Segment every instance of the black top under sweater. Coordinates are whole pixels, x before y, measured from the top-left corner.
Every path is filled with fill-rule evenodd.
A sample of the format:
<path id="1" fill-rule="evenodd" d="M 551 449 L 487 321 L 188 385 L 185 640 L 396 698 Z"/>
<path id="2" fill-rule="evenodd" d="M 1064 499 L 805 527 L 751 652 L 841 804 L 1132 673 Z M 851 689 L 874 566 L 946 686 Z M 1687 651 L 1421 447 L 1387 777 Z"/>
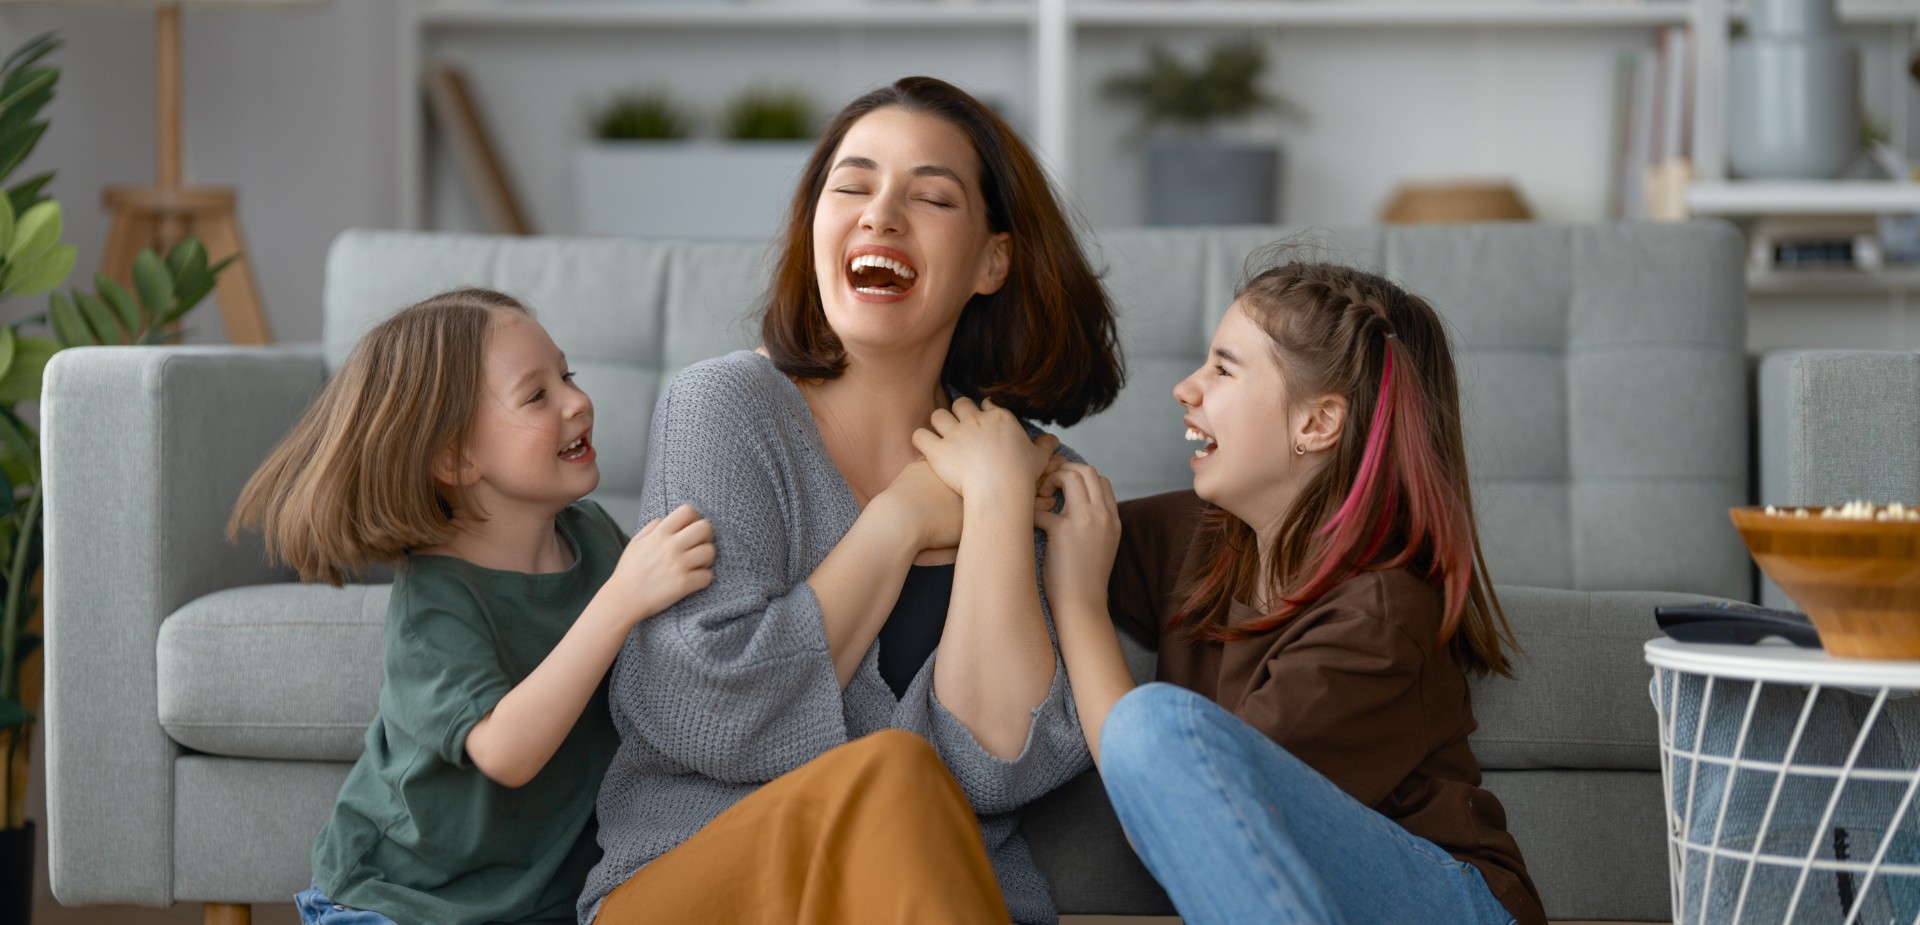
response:
<path id="1" fill-rule="evenodd" d="M 896 603 L 878 635 L 880 646 L 878 657 L 879 672 L 897 698 L 903 696 L 908 686 L 937 646 L 943 632 L 952 589 L 954 565 L 911 566 Z"/>

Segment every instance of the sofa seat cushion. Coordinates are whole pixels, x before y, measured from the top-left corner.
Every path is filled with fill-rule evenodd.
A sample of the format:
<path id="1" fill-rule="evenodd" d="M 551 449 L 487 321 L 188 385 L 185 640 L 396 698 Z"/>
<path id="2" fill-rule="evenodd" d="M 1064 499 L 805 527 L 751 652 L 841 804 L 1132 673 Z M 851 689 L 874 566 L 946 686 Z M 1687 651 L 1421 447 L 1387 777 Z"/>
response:
<path id="1" fill-rule="evenodd" d="M 269 759 L 351 761 L 361 754 L 366 729 L 377 708 L 383 673 L 381 651 L 391 585 L 350 585 L 343 587 L 283 584 L 242 587 L 220 591 L 190 602 L 163 621 L 157 640 L 158 718 L 165 732 L 180 745 L 206 754 Z"/>
<path id="2" fill-rule="evenodd" d="M 1472 693 L 1478 729 L 1470 743 L 1482 768 L 1489 771 L 1567 768 L 1649 771 L 1659 770 L 1657 724 L 1648 687 L 1653 673 L 1642 656 L 1644 641 L 1662 635 L 1653 612 L 1658 605 L 1710 600 L 1700 595 L 1650 592 L 1582 592 L 1498 584 L 1496 592 L 1522 651 L 1512 655 L 1513 679 L 1490 677 L 1473 682 Z"/>

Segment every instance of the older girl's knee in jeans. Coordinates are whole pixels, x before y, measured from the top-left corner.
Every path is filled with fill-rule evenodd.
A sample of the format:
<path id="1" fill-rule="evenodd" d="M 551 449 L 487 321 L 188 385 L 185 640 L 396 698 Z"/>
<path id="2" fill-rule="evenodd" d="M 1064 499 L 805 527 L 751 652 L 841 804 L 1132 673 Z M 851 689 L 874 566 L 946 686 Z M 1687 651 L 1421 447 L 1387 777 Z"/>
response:
<path id="1" fill-rule="evenodd" d="M 1103 724 L 1100 738 L 1102 775 L 1107 776 L 1165 762 L 1170 752 L 1182 748 L 1192 737 L 1178 734 L 1192 724 L 1194 692 L 1162 681 L 1137 687 L 1120 698 L 1111 709 Z"/>

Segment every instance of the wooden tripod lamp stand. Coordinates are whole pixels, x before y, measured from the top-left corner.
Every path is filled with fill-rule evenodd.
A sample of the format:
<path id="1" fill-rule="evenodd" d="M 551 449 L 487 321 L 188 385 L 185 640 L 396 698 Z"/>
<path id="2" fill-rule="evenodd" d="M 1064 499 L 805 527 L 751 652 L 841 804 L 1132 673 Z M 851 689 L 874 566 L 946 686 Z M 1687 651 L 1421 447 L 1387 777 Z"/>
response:
<path id="1" fill-rule="evenodd" d="M 129 285 L 135 256 L 146 247 L 164 256 L 169 247 L 188 236 L 197 236 L 204 243 L 211 263 L 237 253 L 241 255 L 219 275 L 214 292 L 229 339 L 234 344 L 258 345 L 272 342 L 253 271 L 244 251 L 235 209 L 236 195 L 231 187 L 186 186 L 182 184 L 180 62 L 180 3 L 174 2 L 158 4 L 155 22 L 156 178 L 153 186 L 115 186 L 105 189 L 102 201 L 112 217 L 101 268 L 109 276 Z"/>

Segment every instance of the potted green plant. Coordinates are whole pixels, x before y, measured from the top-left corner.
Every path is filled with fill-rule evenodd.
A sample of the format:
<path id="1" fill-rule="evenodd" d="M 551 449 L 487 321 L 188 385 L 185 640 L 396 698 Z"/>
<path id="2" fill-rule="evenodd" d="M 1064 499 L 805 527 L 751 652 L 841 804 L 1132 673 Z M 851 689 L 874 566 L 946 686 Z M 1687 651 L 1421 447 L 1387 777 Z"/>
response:
<path id="1" fill-rule="evenodd" d="M 1281 153 L 1275 141 L 1233 141 L 1220 136 L 1220 129 L 1230 123 L 1245 122 L 1262 113 L 1299 116 L 1298 106 L 1263 89 L 1258 81 L 1268 65 L 1264 49 L 1253 41 L 1233 39 L 1211 46 L 1204 62 L 1192 67 L 1160 45 L 1150 46 L 1146 66 L 1140 71 L 1112 75 L 1103 86 L 1108 97 L 1137 104 L 1141 113 L 1141 131 L 1148 139 L 1145 148 L 1145 187 L 1149 225 L 1273 224 L 1278 219 Z"/>
<path id="2" fill-rule="evenodd" d="M 53 96 L 60 70 L 42 62 L 61 43 L 49 33 L 28 42 L 0 63 L 0 244 L 0 300 L 49 293 L 47 313 L 0 326 L 0 922 L 30 922 L 35 827 L 24 817 L 30 742 L 39 694 L 36 674 L 30 670 L 41 640 L 32 625 L 40 604 L 36 591 L 42 551 L 41 476 L 38 436 L 20 407 L 39 400 L 44 368 L 53 354 L 67 346 L 159 343 L 174 336 L 173 327 L 212 290 L 216 276 L 228 261 L 210 266 L 201 243 L 191 238 L 174 247 L 164 259 L 147 250 L 135 259 L 131 289 L 96 273 L 93 291 L 50 293 L 68 277 L 76 258 L 76 247 L 63 242 L 61 206 L 42 192 L 54 176 L 48 171 L 9 185 L 8 179 L 34 149 L 49 124 L 38 116 Z"/>
<path id="3" fill-rule="evenodd" d="M 651 88 L 617 95 L 594 109 L 588 120 L 591 137 L 576 150 L 572 165 L 577 228 L 586 233 L 707 238 L 764 238 L 773 235 L 809 152 L 814 131 L 813 107 L 805 96 L 795 91 L 756 86 L 733 98 L 715 124 L 721 138 L 690 138 L 698 121 L 670 99 L 665 89 Z"/>

